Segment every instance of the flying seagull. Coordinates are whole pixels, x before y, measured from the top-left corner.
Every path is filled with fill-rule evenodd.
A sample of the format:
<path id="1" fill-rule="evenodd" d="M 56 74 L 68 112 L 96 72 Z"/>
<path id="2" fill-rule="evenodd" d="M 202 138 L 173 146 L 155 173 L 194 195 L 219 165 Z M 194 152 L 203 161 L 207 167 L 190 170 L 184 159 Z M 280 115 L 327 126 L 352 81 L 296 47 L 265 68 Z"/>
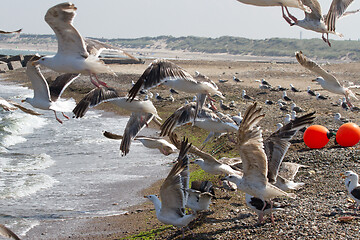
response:
<path id="1" fill-rule="evenodd" d="M 354 0 L 333 0 L 328 12 L 325 16 L 324 14 L 323 16 L 320 4 L 317 0 L 303 0 L 302 2 L 311 9 L 311 12 L 305 12 L 305 17 L 303 20 L 299 20 L 294 17 L 291 19 L 295 22 L 290 23 L 291 26 L 296 25 L 305 29 L 311 30 L 317 32 L 322 33 L 322 37 L 323 41 L 327 43 L 331 48 L 331 44 L 329 40 L 329 33 L 337 35 L 343 38 L 342 34 L 335 31 L 335 25 L 337 20 L 343 16 L 349 15 L 360 11 L 360 9 L 353 11 L 345 12 L 347 8 Z M 325 35 L 326 33 L 326 39 Z"/>
<path id="2" fill-rule="evenodd" d="M 60 123 L 63 122 L 57 116 L 56 111 L 61 111 L 65 118 L 69 119 L 70 118 L 63 113 L 66 112 L 70 112 L 74 107 L 74 102 L 72 99 L 66 100 L 59 99 L 65 89 L 81 74 L 64 74 L 57 77 L 53 83 L 49 86 L 46 80 L 42 74 L 39 67 L 36 62 L 37 56 L 35 56 L 27 62 L 26 74 L 31 82 L 34 93 L 34 98 L 27 98 L 21 102 L 27 102 L 33 106 L 33 107 L 45 110 L 51 110 L 54 112 L 56 120 Z"/>
<path id="3" fill-rule="evenodd" d="M 330 92 L 337 94 L 344 95 L 349 106 L 353 106 L 350 102 L 350 97 L 357 99 L 357 98 L 354 94 L 350 89 L 351 88 L 355 88 L 359 86 L 354 85 L 349 87 L 345 87 L 343 83 L 340 81 L 333 75 L 324 70 L 322 67 L 310 59 L 305 56 L 301 51 L 295 52 L 296 58 L 301 65 L 306 68 L 318 75 L 319 75 L 314 81 L 318 82 L 321 86 L 324 89 Z"/>
<path id="4" fill-rule="evenodd" d="M 15 33 L 20 34 L 22 30 L 23 29 L 18 29 L 20 30 L 12 31 L 6 31 L 0 30 L 0 34 L 14 34 Z"/>
<path id="5" fill-rule="evenodd" d="M 298 0 L 250 0 L 236 0 L 242 3 L 251 5 L 260 6 L 280 6 L 282 10 L 282 15 L 285 20 L 290 24 L 292 24 L 291 19 L 290 21 L 289 16 L 292 20 L 297 19 L 294 16 L 289 13 L 288 8 L 289 7 L 297 8 L 310 13 L 311 9 L 302 2 L 304 1 Z M 285 9 L 288 15 L 287 17 L 285 14 L 284 9 Z"/>
<path id="6" fill-rule="evenodd" d="M 115 89 L 106 87 L 98 87 L 100 88 L 95 88 L 88 93 L 76 106 L 73 110 L 76 118 L 82 118 L 90 107 L 94 107 L 104 102 L 109 102 L 119 107 L 131 112 L 144 113 L 150 113 L 154 115 L 159 119 L 162 119 L 158 115 L 156 108 L 150 100 L 144 100 L 134 99 L 134 101 L 130 102 L 127 101 L 127 97 L 120 97 Z"/>
<path id="7" fill-rule="evenodd" d="M 185 214 L 185 207 L 187 200 L 185 190 L 189 187 L 184 185 L 185 181 L 183 173 L 188 167 L 188 160 L 187 153 L 191 145 L 188 141 L 184 139 L 181 144 L 181 148 L 176 163 L 171 170 L 161 186 L 160 191 L 160 199 L 155 195 L 149 195 L 144 197 L 150 200 L 154 205 L 156 213 L 158 220 L 165 224 L 174 226 L 182 229 L 183 236 L 184 234 L 184 227 L 190 228 L 186 227 L 191 221 L 195 219 L 197 215 L 196 212 L 189 214 Z"/>
<path id="8" fill-rule="evenodd" d="M 204 75 L 198 72 L 196 72 L 194 77 L 182 68 L 179 66 L 169 61 L 162 59 L 156 59 L 151 63 L 143 73 L 134 86 L 130 89 L 129 94 L 129 99 L 131 102 L 142 88 L 146 90 L 157 86 L 161 84 L 168 86 L 176 90 L 181 91 L 188 93 L 193 93 L 197 94 L 197 98 L 196 113 L 203 107 L 207 97 L 212 101 L 214 101 L 211 97 L 211 95 L 217 95 L 222 98 L 224 97 L 214 82 Z M 195 113 L 195 117 L 197 117 Z"/>
<path id="9" fill-rule="evenodd" d="M 73 25 L 73 21 L 76 14 L 77 9 L 73 3 L 65 2 L 54 6 L 49 9 L 48 10 L 45 16 L 45 20 L 55 33 L 58 43 L 58 50 L 56 54 L 52 56 L 43 56 L 38 62 L 40 64 L 57 72 L 64 73 L 78 73 L 89 74 L 91 82 L 96 86 L 99 87 L 100 85 L 107 86 L 107 84 L 99 80 L 97 76 L 98 73 L 108 73 L 116 75 L 113 71 L 98 58 L 101 52 L 105 49 L 110 49 L 121 52 L 128 56 L 132 56 L 119 49 L 108 44 L 102 43 L 96 40 L 84 39 L 78 31 Z"/>

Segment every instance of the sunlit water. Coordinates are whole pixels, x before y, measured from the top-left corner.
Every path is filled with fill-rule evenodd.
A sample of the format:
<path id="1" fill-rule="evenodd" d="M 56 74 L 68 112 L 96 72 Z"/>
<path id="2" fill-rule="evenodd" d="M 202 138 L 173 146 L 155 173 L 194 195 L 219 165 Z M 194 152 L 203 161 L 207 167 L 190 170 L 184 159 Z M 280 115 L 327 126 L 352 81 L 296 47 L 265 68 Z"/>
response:
<path id="1" fill-rule="evenodd" d="M 102 131 L 107 130 L 122 133 L 128 118 L 101 111 L 90 110 L 83 119 L 64 119 L 64 124 L 60 124 L 55 120 L 53 112 L 37 110 L 45 115 L 39 116 L 33 116 L 20 111 L 6 112 L 0 109 L 0 223 L 7 225 L 17 233 L 23 236 L 32 228 L 49 220 L 121 214 L 127 206 L 138 203 L 144 199 L 139 195 L 139 191 L 148 186 L 156 180 L 164 177 L 169 169 L 169 164 L 176 156 L 165 157 L 156 150 L 147 149 L 137 142 L 133 142 L 129 153 L 125 158 L 119 155 L 120 142 L 103 137 Z M 19 86 L 9 84 L 0 79 L 0 96 L 6 99 L 11 99 L 18 102 L 25 97 L 32 96 L 32 90 Z M 154 130 L 146 129 L 147 134 L 154 134 Z M 26 102 L 24 106 L 31 108 Z"/>

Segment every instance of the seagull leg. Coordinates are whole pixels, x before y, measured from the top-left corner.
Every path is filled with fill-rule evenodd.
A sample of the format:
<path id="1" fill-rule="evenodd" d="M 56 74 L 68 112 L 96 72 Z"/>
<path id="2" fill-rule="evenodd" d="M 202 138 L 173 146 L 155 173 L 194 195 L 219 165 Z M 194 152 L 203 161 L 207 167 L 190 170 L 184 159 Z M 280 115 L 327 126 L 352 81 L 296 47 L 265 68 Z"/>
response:
<path id="1" fill-rule="evenodd" d="M 62 112 L 62 115 L 69 120 L 70 118 L 66 115 L 64 114 L 66 113 Z"/>
<path id="2" fill-rule="evenodd" d="M 264 213 L 262 212 L 263 213 L 259 213 L 258 216 L 258 225 L 262 224 L 264 217 Z"/>
<path id="3" fill-rule="evenodd" d="M 99 83 L 92 78 L 92 73 L 90 73 L 90 77 L 91 83 L 93 83 L 97 88 L 101 88 L 100 87 Z"/>
<path id="4" fill-rule="evenodd" d="M 53 111 L 55 115 L 56 120 L 60 123 L 62 124 L 63 122 L 58 118 L 55 110 L 53 110 Z"/>
<path id="5" fill-rule="evenodd" d="M 291 26 L 295 25 L 295 23 L 293 23 L 289 17 L 285 15 L 284 8 L 284 6 L 281 6 L 282 11 L 282 15 L 283 17 L 289 24 Z M 287 11 L 287 8 L 286 9 Z"/>
<path id="6" fill-rule="evenodd" d="M 271 220 L 272 224 L 275 224 L 273 213 L 272 208 L 273 210 L 273 203 L 270 199 L 270 207 L 271 205 L 270 209 L 271 213 L 270 211 L 271 216 Z"/>
<path id="7" fill-rule="evenodd" d="M 94 72 L 93 75 L 94 75 L 96 79 L 99 84 L 108 88 L 108 85 L 104 82 L 99 80 L 96 74 Z"/>
<path id="8" fill-rule="evenodd" d="M 294 22 L 291 26 L 298 22 L 298 19 L 294 16 L 291 14 L 290 13 L 288 10 L 287 6 L 284 6 L 285 9 L 288 15 Z"/>

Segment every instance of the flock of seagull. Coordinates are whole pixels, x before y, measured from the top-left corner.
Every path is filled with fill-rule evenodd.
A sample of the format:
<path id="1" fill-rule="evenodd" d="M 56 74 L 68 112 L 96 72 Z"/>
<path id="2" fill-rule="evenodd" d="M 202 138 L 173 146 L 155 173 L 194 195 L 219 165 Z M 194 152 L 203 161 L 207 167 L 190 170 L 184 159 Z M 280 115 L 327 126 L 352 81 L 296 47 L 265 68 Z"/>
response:
<path id="1" fill-rule="evenodd" d="M 293 181 L 299 168 L 308 166 L 283 161 L 285 155 L 290 146 L 290 140 L 305 127 L 315 120 L 315 111 L 299 117 L 295 115 L 305 111 L 294 103 L 291 104 L 291 115 L 287 114 L 284 124 L 279 124 L 278 129 L 267 138 L 263 140 L 261 128 L 257 125 L 264 116 L 254 99 L 242 91 L 242 98 L 247 101 L 253 101 L 244 114 L 231 117 L 219 111 L 214 104 L 213 96 L 225 98 L 215 83 L 206 76 L 198 72 L 193 76 L 182 68 L 167 60 L 157 59 L 148 66 L 126 96 L 119 96 L 116 90 L 98 78 L 97 74 L 102 73 L 116 74 L 98 58 L 104 48 L 120 52 L 129 57 L 134 57 L 118 48 L 95 40 L 83 38 L 72 23 L 77 9 L 73 3 L 66 2 L 50 7 L 45 16 L 45 20 L 54 31 L 58 41 L 58 52 L 53 56 L 35 56 L 27 62 L 26 74 L 32 84 L 35 96 L 22 100 L 39 109 L 53 111 L 58 122 L 63 123 L 56 112 L 61 112 L 64 118 L 70 119 L 65 112 L 73 112 L 76 118 L 84 117 L 88 109 L 104 102 L 110 102 L 132 113 L 122 136 L 104 131 L 104 137 L 121 140 L 120 149 L 123 156 L 129 153 L 132 140 L 140 141 L 145 147 L 158 149 L 162 154 L 167 155 L 179 152 L 177 160 L 160 188 L 160 199 L 154 194 L 145 197 L 154 203 L 157 218 L 163 223 L 179 227 L 183 230 L 200 212 L 208 209 L 214 195 L 212 183 L 206 182 L 189 184 L 189 153 L 198 156 L 194 163 L 210 174 L 226 176 L 222 179 L 229 185 L 245 193 L 245 203 L 259 215 L 259 223 L 263 222 L 264 214 L 270 213 L 274 223 L 272 212 L 282 208 L 273 203 L 272 199 L 281 196 L 293 198 L 295 194 L 288 191 L 300 189 L 304 184 Z M 322 33 L 323 40 L 330 46 L 328 33 L 342 35 L 334 31 L 337 18 L 359 11 L 344 12 L 352 0 L 333 0 L 327 15 L 323 16 L 319 3 L 315 0 L 237 0 L 243 3 L 261 6 L 281 6 L 283 15 L 287 23 Z M 185 137 L 180 142 L 173 130 L 185 124 L 199 127 L 210 132 L 203 144 L 226 133 L 230 143 L 234 145 L 240 157 L 219 159 L 189 143 Z M 178 91 L 196 94 L 195 102 L 187 103 L 179 108 L 162 123 L 155 107 L 148 97 L 144 100 L 137 97 L 139 93 L 151 94 L 149 90 L 159 85 L 169 86 L 172 94 Z M 343 96 L 342 104 L 351 109 L 357 108 L 350 102 L 350 98 L 358 99 L 350 89 L 358 86 L 346 86 L 300 51 L 295 53 L 296 58 L 301 65 L 318 75 L 315 81 L 319 83 L 323 89 Z M 65 89 L 81 74 L 89 75 L 91 83 L 96 86 L 76 105 L 73 99 L 65 100 L 60 98 Z M 346 188 L 359 204 L 360 192 L 357 174 L 350 171 L 345 173 L 346 178 Z M 40 114 L 16 103 L 0 98 L 0 105 L 4 110 L 11 111 L 18 108 L 30 114 Z M 157 124 L 161 131 L 159 137 L 138 136 L 139 132 L 151 122 Z M 63 74 L 49 85 L 41 72 L 40 65 Z M 285 88 L 278 86 L 276 90 L 284 92 L 278 103 L 281 110 L 287 110 L 287 102 L 293 101 L 287 96 Z M 299 20 L 288 12 L 287 6 L 302 9 L 305 13 L 305 19 Z M 0 234 L 17 239 L 18 237 L 4 226 L 0 224 Z M 272 89 L 274 88 L 264 78 L 260 82 L 260 89 Z M 320 99 L 324 98 L 307 87 L 307 93 Z M 221 100 L 220 104 L 221 110 L 228 110 L 235 106 L 227 106 Z M 335 121 L 345 121 L 340 114 L 336 114 Z M 290 90 L 294 92 L 300 91 L 290 83 Z M 265 104 L 276 104 L 268 99 Z M 189 208 L 193 211 L 187 214 L 185 208 Z M 233 81 L 242 82 L 234 76 Z M 4 34 L 15 33 L 0 31 Z M 164 140 L 165 135 L 171 142 Z"/>

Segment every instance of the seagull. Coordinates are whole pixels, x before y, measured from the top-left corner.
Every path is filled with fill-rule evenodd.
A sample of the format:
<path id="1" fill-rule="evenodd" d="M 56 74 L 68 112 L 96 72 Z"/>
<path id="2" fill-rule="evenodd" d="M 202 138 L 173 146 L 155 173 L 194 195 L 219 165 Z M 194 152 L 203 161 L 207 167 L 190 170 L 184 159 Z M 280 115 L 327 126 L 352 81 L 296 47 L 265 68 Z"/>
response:
<path id="1" fill-rule="evenodd" d="M 212 197 L 213 199 L 214 195 L 208 192 L 202 192 L 197 190 L 191 189 L 187 189 L 188 195 L 186 206 L 196 212 L 207 210 L 209 210 L 209 207 L 211 203 Z"/>
<path id="2" fill-rule="evenodd" d="M 262 79 L 260 80 L 262 85 L 265 85 L 271 87 L 271 84 L 264 79 Z"/>
<path id="3" fill-rule="evenodd" d="M 309 1 L 306 1 L 306 5 L 311 9 L 311 12 L 305 12 L 305 17 L 303 20 L 299 20 L 292 16 L 291 18 L 294 22 L 289 23 L 291 26 L 296 25 L 305 29 L 311 30 L 317 32 L 322 33 L 322 38 L 325 43 L 327 43 L 331 48 L 331 44 L 329 40 L 329 33 L 334 34 L 338 36 L 343 37 L 342 33 L 336 33 L 335 28 L 336 20 L 344 16 L 356 13 L 360 10 L 345 12 L 347 8 L 354 0 L 333 0 L 328 12 L 325 16 L 322 13 L 321 6 L 317 0 L 313 0 Z M 325 35 L 326 33 L 326 39 Z"/>
<path id="4" fill-rule="evenodd" d="M 218 115 L 208 108 L 205 107 L 199 111 L 196 118 L 194 125 L 198 127 L 211 132 L 218 133 L 234 132 L 238 130 L 237 124 L 230 118 L 225 115 L 223 117 L 219 117 Z M 170 135 L 176 127 L 192 122 L 195 117 L 196 112 L 195 107 L 196 109 L 196 103 L 190 103 L 179 108 L 168 118 L 164 122 L 161 127 L 161 131 L 160 136 Z"/>
<path id="5" fill-rule="evenodd" d="M 338 80 L 335 76 L 329 73 L 316 63 L 310 59 L 309 59 L 300 51 L 295 53 L 298 61 L 302 66 L 306 68 L 320 76 L 313 80 L 319 83 L 323 89 L 336 94 L 344 95 L 349 106 L 349 107 L 353 105 L 350 102 L 350 97 L 354 97 L 357 101 L 357 97 L 354 94 L 350 89 L 351 88 L 355 88 L 359 86 L 353 85 L 349 87 L 345 87 L 342 82 Z"/>
<path id="6" fill-rule="evenodd" d="M 169 90 L 171 94 L 179 94 L 175 89 L 171 88 L 169 89 L 171 90 Z"/>
<path id="7" fill-rule="evenodd" d="M 307 89 L 307 93 L 311 96 L 316 96 L 316 95 L 310 88 L 310 86 L 308 86 Z"/>
<path id="8" fill-rule="evenodd" d="M 220 108 L 225 111 L 228 110 L 234 110 L 232 108 L 227 105 L 224 104 L 222 99 L 221 101 L 220 99 Z"/>
<path id="9" fill-rule="evenodd" d="M 229 81 L 225 79 L 219 79 L 219 81 L 218 79 L 219 83 L 224 83 Z"/>
<path id="10" fill-rule="evenodd" d="M 251 209 L 257 213 L 258 217 L 258 222 L 260 225 L 263 221 L 263 219 L 264 215 L 268 214 L 272 214 L 272 212 L 276 211 L 280 211 L 284 210 L 284 206 L 281 206 L 279 203 L 273 202 L 273 206 L 270 205 L 272 204 L 268 201 L 265 201 L 265 207 L 264 205 L 264 201 L 263 201 L 260 199 L 252 196 L 246 193 L 245 194 L 245 201 L 247 206 Z"/>
<path id="11" fill-rule="evenodd" d="M 324 96 L 319 93 L 316 93 L 316 99 L 319 100 L 325 100 L 328 98 Z"/>
<path id="12" fill-rule="evenodd" d="M 11 100 L 5 100 L 4 98 L 0 97 L 0 106 L 3 110 L 8 111 L 14 111 L 18 109 L 19 109 L 24 112 L 33 115 L 43 115 L 39 113 L 30 109 L 26 108 L 19 104 Z"/>
<path id="13" fill-rule="evenodd" d="M 58 50 L 56 54 L 52 56 L 44 56 L 38 60 L 39 64 L 60 73 L 76 73 L 89 74 L 91 82 L 98 87 L 101 85 L 106 86 L 108 85 L 97 78 L 97 73 L 108 73 L 116 75 L 113 71 L 98 58 L 101 52 L 105 49 L 109 49 L 121 52 L 129 57 L 134 58 L 122 50 L 108 44 L 102 43 L 96 40 L 86 39 L 83 38 L 78 31 L 72 24 L 76 14 L 77 9 L 73 3 L 65 2 L 49 8 L 45 16 L 45 20 L 55 33 L 58 41 Z"/>
<path id="14" fill-rule="evenodd" d="M 244 82 L 235 76 L 233 76 L 233 80 L 237 83 L 240 82 Z"/>
<path id="15" fill-rule="evenodd" d="M 337 124 L 341 125 L 345 123 L 349 122 L 349 120 L 343 117 L 342 118 L 340 113 L 336 113 L 334 116 L 334 119 Z"/>
<path id="16" fill-rule="evenodd" d="M 56 111 L 61 111 L 65 118 L 69 119 L 70 118 L 63 113 L 66 112 L 70 112 L 74 107 L 74 103 L 73 99 L 65 100 L 59 99 L 65 89 L 80 75 L 78 74 L 64 74 L 57 77 L 53 83 L 49 86 L 46 80 L 42 74 L 38 65 L 36 62 L 39 56 L 35 56 L 27 62 L 26 74 L 30 80 L 34 91 L 34 98 L 27 98 L 21 102 L 26 102 L 32 105 L 33 107 L 45 110 L 51 110 L 54 112 L 56 120 L 60 123 L 64 123 L 57 116 Z"/>
<path id="17" fill-rule="evenodd" d="M 143 73 L 136 83 L 129 91 L 128 100 L 132 101 L 135 97 L 140 89 L 149 89 L 157 86 L 161 84 L 169 86 L 174 89 L 185 92 L 189 93 L 193 93 L 197 94 L 197 101 L 196 112 L 198 112 L 203 106 L 207 97 L 208 96 L 211 101 L 216 101 L 209 95 L 217 95 L 222 98 L 224 97 L 214 82 L 204 75 L 196 71 L 195 77 L 192 76 L 186 71 L 172 62 L 162 59 L 156 59 L 151 63 Z"/>
<path id="18" fill-rule="evenodd" d="M 292 101 L 292 99 L 288 97 L 286 91 L 283 91 L 283 93 L 282 98 L 286 101 Z"/>
<path id="19" fill-rule="evenodd" d="M 17 240 L 20 240 L 20 238 L 12 231 L 8 228 L 2 224 L 0 224 L 0 236 L 1 236 Z"/>
<path id="20" fill-rule="evenodd" d="M 19 29 L 15 31 L 6 31 L 0 30 L 0 34 L 15 34 L 13 33 L 17 34 L 20 34 L 22 30 L 23 29 Z"/>
<path id="21" fill-rule="evenodd" d="M 269 105 L 273 105 L 274 103 L 274 102 L 270 100 L 267 100 L 266 99 L 265 104 Z"/>
<path id="22" fill-rule="evenodd" d="M 291 91 L 296 92 L 300 92 L 298 89 L 293 86 L 293 84 L 290 84 L 290 87 Z"/>
<path id="23" fill-rule="evenodd" d="M 246 110 L 243 121 L 238 130 L 237 145 L 242 162 L 243 177 L 231 175 L 224 178 L 237 184 L 238 189 L 264 201 L 268 201 L 277 196 L 285 196 L 292 197 L 293 195 L 288 193 L 274 185 L 281 181 L 277 180 L 280 176 L 279 172 L 279 168 L 284 157 L 290 145 L 290 141 L 295 134 L 305 125 L 313 122 L 315 112 L 303 116 L 297 119 L 292 121 L 275 132 L 263 142 L 262 136 L 260 128 L 254 126 L 265 116 L 260 114 L 261 108 L 256 110 L 256 102 Z M 288 188 L 295 189 L 304 184 L 296 184 L 283 178 Z"/>
<path id="24" fill-rule="evenodd" d="M 265 0 L 267 1 L 261 0 L 250 0 L 252 1 L 246 0 L 236 0 L 245 4 L 246 4 L 258 6 L 280 6 L 282 10 L 282 15 L 285 20 L 290 24 L 292 24 L 291 19 L 290 21 L 289 17 L 295 21 L 296 18 L 288 12 L 288 7 L 292 7 L 300 9 L 306 12 L 311 12 L 311 9 L 307 6 L 301 1 L 297 0 L 287 0 L 289 1 L 283 0 Z M 285 14 L 284 9 L 285 9 L 288 15 L 287 17 Z"/>
<path id="25" fill-rule="evenodd" d="M 358 176 L 355 172 L 351 171 L 348 171 L 344 174 L 346 187 L 352 199 L 355 200 L 357 206 L 359 206 L 360 200 L 360 187 L 358 181 Z"/>
<path id="26" fill-rule="evenodd" d="M 243 178 L 236 175 L 231 175 L 224 178 L 237 184 L 238 189 L 242 191 L 258 198 L 265 202 L 279 196 L 285 196 L 292 197 L 294 194 L 289 194 L 271 184 L 268 180 L 268 160 L 265 151 L 261 132 L 260 128 L 254 126 L 266 115 L 260 114 L 261 108 L 256 110 L 256 102 L 247 109 L 244 115 L 243 121 L 238 130 L 237 143 L 237 147 L 241 158 L 243 162 Z"/>
<path id="27" fill-rule="evenodd" d="M 187 180 L 183 173 L 187 174 L 188 165 L 188 161 L 187 152 L 191 146 L 188 142 L 184 139 L 181 144 L 181 148 L 176 163 L 171 170 L 161 186 L 160 191 L 160 199 L 155 195 L 149 195 L 144 197 L 150 200 L 154 205 L 156 213 L 158 220 L 167 225 L 172 225 L 181 229 L 184 235 L 184 227 L 187 227 L 191 231 L 187 226 L 191 221 L 195 219 L 197 215 L 196 212 L 186 215 L 185 210 L 185 206 L 187 201 L 186 194 L 184 190 L 189 187 L 185 185 Z"/>
<path id="28" fill-rule="evenodd" d="M 134 99 L 134 101 L 130 102 L 127 101 L 127 97 L 120 97 L 115 89 L 106 87 L 98 87 L 100 88 L 95 88 L 88 93 L 76 106 L 73 110 L 73 112 L 76 118 L 82 118 L 90 107 L 94 107 L 104 102 L 108 102 L 112 103 L 117 106 L 131 112 L 144 113 L 150 113 L 154 115 L 158 119 L 162 119 L 158 115 L 156 108 L 150 100 L 145 100 L 143 101 L 138 99 Z"/>
<path id="29" fill-rule="evenodd" d="M 278 102 L 279 107 L 281 111 L 287 112 L 288 110 L 287 106 L 280 102 Z"/>
<path id="30" fill-rule="evenodd" d="M 155 99 L 158 101 L 162 101 L 165 99 L 158 94 L 160 93 L 156 93 L 155 95 Z"/>
<path id="31" fill-rule="evenodd" d="M 133 139 L 140 141 L 145 147 L 153 149 L 157 149 L 163 154 L 166 156 L 176 152 L 177 148 L 172 144 L 162 138 L 146 136 L 137 136 Z M 102 134 L 106 137 L 112 139 L 123 139 L 123 135 L 119 135 L 106 131 Z"/>
<path id="32" fill-rule="evenodd" d="M 297 118 L 297 114 L 296 111 L 291 111 L 291 120 L 295 120 Z"/>
<path id="33" fill-rule="evenodd" d="M 242 97 L 243 99 L 248 100 L 255 101 L 255 99 L 247 95 L 245 90 L 242 90 Z"/>
<path id="34" fill-rule="evenodd" d="M 291 119 L 291 115 L 290 114 L 286 114 L 284 119 L 284 123 L 286 124 L 290 123 Z"/>
<path id="35" fill-rule="evenodd" d="M 285 91 L 288 89 L 286 88 L 285 88 L 280 85 L 278 85 L 277 88 L 278 91 Z"/>
<path id="36" fill-rule="evenodd" d="M 347 111 L 348 109 L 349 111 L 349 107 L 346 100 L 346 97 L 343 97 L 341 101 L 341 106 L 343 109 Z"/>
<path id="37" fill-rule="evenodd" d="M 276 126 L 276 130 L 278 130 L 283 127 L 283 124 L 281 123 L 277 123 Z"/>
<path id="38" fill-rule="evenodd" d="M 268 85 L 260 84 L 259 87 L 261 89 L 268 90 L 266 89 L 271 89 L 272 87 Z"/>
<path id="39" fill-rule="evenodd" d="M 296 106 L 295 102 L 294 104 L 293 102 L 291 105 L 291 110 L 295 111 L 297 113 L 304 112 L 304 110 L 300 107 Z"/>
<path id="40" fill-rule="evenodd" d="M 235 101 L 233 100 L 232 100 L 229 105 L 229 107 L 234 108 L 236 107 Z"/>
<path id="41" fill-rule="evenodd" d="M 238 112 L 238 115 L 233 116 L 231 117 L 233 121 L 234 120 L 238 126 L 239 125 L 240 125 L 242 121 L 243 118 L 241 116 L 241 112 Z"/>

